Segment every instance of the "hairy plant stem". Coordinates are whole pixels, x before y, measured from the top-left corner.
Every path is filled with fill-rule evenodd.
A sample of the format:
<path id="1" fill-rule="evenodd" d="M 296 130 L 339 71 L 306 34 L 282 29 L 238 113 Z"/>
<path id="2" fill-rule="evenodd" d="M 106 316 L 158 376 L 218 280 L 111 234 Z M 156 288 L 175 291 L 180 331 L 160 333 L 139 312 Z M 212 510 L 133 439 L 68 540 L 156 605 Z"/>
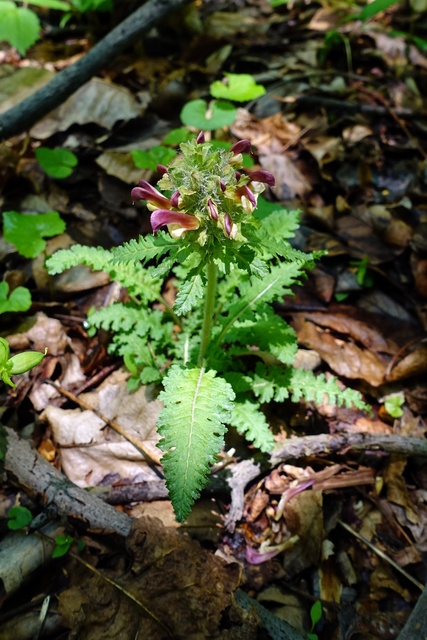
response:
<path id="1" fill-rule="evenodd" d="M 215 296 L 217 281 L 217 267 L 214 262 L 208 262 L 207 267 L 207 284 L 205 302 L 205 306 L 203 324 L 200 351 L 198 361 L 198 365 L 200 368 L 203 364 L 204 359 L 211 337 L 212 320 L 214 313 Z"/>

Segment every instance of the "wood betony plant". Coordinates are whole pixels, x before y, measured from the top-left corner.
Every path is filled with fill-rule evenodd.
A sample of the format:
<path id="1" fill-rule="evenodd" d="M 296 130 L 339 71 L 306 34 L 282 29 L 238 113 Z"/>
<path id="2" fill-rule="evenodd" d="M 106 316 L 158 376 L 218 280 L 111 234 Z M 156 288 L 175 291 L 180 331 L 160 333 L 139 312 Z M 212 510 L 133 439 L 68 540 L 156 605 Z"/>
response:
<path id="1" fill-rule="evenodd" d="M 264 453 L 273 449 L 274 440 L 262 408 L 267 402 L 305 399 L 323 403 L 326 394 L 329 402 L 367 409 L 360 395 L 352 389 L 341 390 L 334 379 L 293 368 L 297 347 L 296 335 L 287 322 L 273 311 L 272 303 L 291 293 L 291 289 L 312 266 L 317 256 L 294 249 L 288 241 L 298 227 L 298 212 L 280 208 L 263 215 L 257 211 L 257 199 L 267 185 L 274 186 L 274 177 L 266 171 L 243 172 L 243 153 L 251 153 L 251 143 L 243 139 L 226 150 L 208 141 L 201 132 L 197 138 L 181 144 L 181 151 L 168 166 L 157 167 L 161 178 L 155 187 L 143 180 L 132 191 L 133 202 L 146 201 L 154 234 L 131 241 L 111 250 L 76 245 L 53 255 L 46 263 L 50 274 L 55 274 L 80 263 L 105 271 L 128 290 L 129 303 L 117 302 L 106 308 L 91 311 L 88 318 L 91 333 L 102 327 L 112 332 L 111 352 L 121 355 L 132 376 L 129 382 L 131 388 L 141 384 L 155 383 L 163 386 L 159 398 L 165 403 L 158 420 L 159 446 L 165 453 L 162 459 L 167 485 L 177 520 L 184 521 L 207 481 L 209 469 L 223 445 L 226 429 L 231 425 Z M 177 291 L 173 308 L 163 299 L 164 282 L 172 278 Z"/>

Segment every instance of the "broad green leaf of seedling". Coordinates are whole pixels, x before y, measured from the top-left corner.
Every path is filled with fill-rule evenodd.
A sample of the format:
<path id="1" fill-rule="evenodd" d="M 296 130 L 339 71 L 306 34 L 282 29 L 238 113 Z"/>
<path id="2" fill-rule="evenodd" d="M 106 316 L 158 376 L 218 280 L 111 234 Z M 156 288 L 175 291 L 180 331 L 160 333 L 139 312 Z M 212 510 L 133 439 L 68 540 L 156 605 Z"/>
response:
<path id="1" fill-rule="evenodd" d="M 32 301 L 30 291 L 24 287 L 18 287 L 12 291 L 8 297 L 9 289 L 9 284 L 5 281 L 2 282 L 0 282 L 0 313 L 13 312 L 21 312 L 26 311 L 30 308 Z"/>
<path id="2" fill-rule="evenodd" d="M 70 0 L 72 5 L 79 11 L 82 13 L 89 11 L 110 11 L 113 9 L 113 5 L 112 0 Z"/>
<path id="3" fill-rule="evenodd" d="M 381 12 L 385 10 L 394 4 L 398 4 L 400 0 L 373 0 L 373 2 L 366 4 L 360 14 L 360 20 L 364 21 L 369 19 Z"/>
<path id="4" fill-rule="evenodd" d="M 172 129 L 164 139 L 163 142 L 164 145 L 177 146 L 183 142 L 187 142 L 191 139 L 196 138 L 196 134 L 192 133 L 185 127 L 180 127 L 178 128 Z"/>
<path id="5" fill-rule="evenodd" d="M 238 102 L 246 102 L 260 97 L 265 95 L 266 91 L 265 87 L 256 83 L 253 77 L 249 74 L 240 74 L 226 73 L 223 81 L 215 81 L 210 86 L 210 92 L 214 98 L 222 98 Z"/>
<path id="6" fill-rule="evenodd" d="M 69 3 L 58 0 L 28 0 L 28 4 L 41 7 L 48 9 L 63 11 L 68 11 L 72 8 Z"/>
<path id="7" fill-rule="evenodd" d="M 189 102 L 183 107 L 180 116 L 184 125 L 194 127 L 201 130 L 207 130 L 211 131 L 221 127 L 230 126 L 235 120 L 237 113 L 237 109 L 230 102 L 224 101 L 211 101 L 209 108 L 205 100 L 198 99 Z"/>
<path id="8" fill-rule="evenodd" d="M 280 6 L 288 4 L 291 1 L 289 0 L 270 0 L 270 3 L 273 8 L 276 8 Z"/>
<path id="9" fill-rule="evenodd" d="M 64 556 L 70 549 L 73 542 L 73 537 L 69 536 L 60 535 L 55 537 L 55 541 L 56 545 L 52 554 L 52 558 L 59 558 Z"/>
<path id="10" fill-rule="evenodd" d="M 62 148 L 52 149 L 45 147 L 41 147 L 35 150 L 35 155 L 38 162 L 46 174 L 54 178 L 65 178 L 71 175 L 74 167 L 78 165 L 78 158 L 72 151 Z"/>
<path id="11" fill-rule="evenodd" d="M 316 625 L 320 620 L 322 616 L 322 605 L 320 601 L 316 601 L 311 608 L 310 612 L 311 624 L 311 629 L 307 636 L 308 640 L 318 640 L 318 636 L 313 631 Z"/>
<path id="12" fill-rule="evenodd" d="M 15 3 L 9 0 L 2 0 L 0 3 L 0 41 L 5 40 L 18 50 L 21 56 L 25 55 L 26 50 L 34 44 L 38 40 L 40 32 L 40 22 L 36 14 L 32 11 L 23 7 L 17 7 Z"/>
<path id="13" fill-rule="evenodd" d="M 158 164 L 164 165 L 168 165 L 177 154 L 176 150 L 161 145 L 151 147 L 149 150 L 133 150 L 131 153 L 135 166 L 140 169 L 149 169 L 156 172 Z"/>
<path id="14" fill-rule="evenodd" d="M 7 524 L 8 528 L 12 530 L 17 530 L 22 529 L 29 525 L 33 518 L 32 514 L 26 507 L 22 506 L 15 506 L 10 509 L 8 514 L 9 518 Z"/>
<path id="15" fill-rule="evenodd" d="M 403 413 L 402 405 L 403 405 L 405 400 L 402 396 L 398 395 L 392 395 L 387 398 L 384 403 L 384 406 L 388 414 L 392 417 L 396 419 L 402 417 Z"/>
<path id="16" fill-rule="evenodd" d="M 43 237 L 51 237 L 63 233 L 65 229 L 65 223 L 60 217 L 58 212 L 51 212 L 42 214 L 30 215 L 21 214 L 15 211 L 3 212 L 3 230 L 6 241 L 12 243 L 20 254 L 27 258 L 34 258 L 41 254 L 46 248 L 46 243 Z"/>
<path id="17" fill-rule="evenodd" d="M 357 267 L 356 276 L 357 281 L 360 286 L 369 287 L 373 286 L 373 279 L 371 275 L 367 272 L 369 264 L 369 259 L 366 255 L 362 260 L 358 261 L 350 261 L 350 266 Z"/>

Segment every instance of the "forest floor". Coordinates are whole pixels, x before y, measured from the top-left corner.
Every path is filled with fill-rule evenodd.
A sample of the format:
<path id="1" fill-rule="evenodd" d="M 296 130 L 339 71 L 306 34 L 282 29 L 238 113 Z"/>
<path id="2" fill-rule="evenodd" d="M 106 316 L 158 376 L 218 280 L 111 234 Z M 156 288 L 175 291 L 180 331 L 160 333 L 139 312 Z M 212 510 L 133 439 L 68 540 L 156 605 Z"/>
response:
<path id="1" fill-rule="evenodd" d="M 0 202 L 2 212 L 37 213 L 57 211 L 65 224 L 64 232 L 48 233 L 36 258 L 25 258 L 17 249 L 44 235 L 17 239 L 17 245 L 0 238 L 2 278 L 12 290 L 28 287 L 33 301 L 27 313 L 3 313 L 1 331 L 13 351 L 49 349 L 41 364 L 15 381 L 16 389 L 2 387 L 2 424 L 22 437 L 10 437 L 0 500 L 0 639 L 17 638 L 236 638 L 403 639 L 401 632 L 427 582 L 427 472 L 425 447 L 427 396 L 427 41 L 427 12 L 417 14 L 396 4 L 366 20 L 344 18 L 362 9 L 344 2 L 294 2 L 274 8 L 265 0 L 200 1 L 171 14 L 49 114 L 0 144 Z M 80 266 L 52 279 L 44 267 L 45 256 L 76 243 L 109 248 L 151 231 L 147 210 L 132 205 L 130 192 L 140 179 L 157 182 L 156 170 L 136 167 L 131 151 L 161 147 L 169 132 L 181 127 L 180 112 L 188 100 L 211 99 L 210 85 L 226 73 L 251 74 L 267 91 L 260 98 L 238 103 L 235 122 L 205 135 L 231 143 L 250 138 L 258 167 L 273 173 L 277 184 L 265 193 L 266 202 L 301 212 L 301 223 L 292 245 L 304 251 L 327 251 L 301 288 L 275 308 L 295 329 L 300 347 L 297 363 L 360 391 L 372 408 L 372 415 L 354 409 L 303 402 L 271 403 L 265 408 L 278 445 L 270 461 L 230 432 L 209 484 L 185 525 L 177 525 L 157 458 L 155 423 L 161 406 L 153 385 L 130 393 L 122 360 L 108 353 L 109 335 L 104 330 L 89 336 L 86 323 L 87 310 L 128 298 L 106 275 Z M 61 30 L 56 12 L 39 10 L 44 37 L 22 56 L 4 42 L 0 47 L 0 115 L 81 58 L 137 6 L 126 1 L 113 13 L 75 15 Z M 70 149 L 79 160 L 68 177 L 56 179 L 44 171 L 34 154 L 39 147 Z M 8 511 L 15 505 L 27 506 L 35 517 L 28 535 L 7 532 Z M 103 499 L 87 513 L 79 507 L 87 494 Z M 41 454 L 40 471 L 32 475 L 31 444 Z M 419 638 L 427 636 L 426 617 L 418 620 Z M 52 561 L 52 550 L 62 546 L 65 555 Z M 165 294 L 173 304 L 173 281 Z M 87 493 L 76 493 L 65 477 Z M 107 503 L 115 504 L 116 521 Z"/>

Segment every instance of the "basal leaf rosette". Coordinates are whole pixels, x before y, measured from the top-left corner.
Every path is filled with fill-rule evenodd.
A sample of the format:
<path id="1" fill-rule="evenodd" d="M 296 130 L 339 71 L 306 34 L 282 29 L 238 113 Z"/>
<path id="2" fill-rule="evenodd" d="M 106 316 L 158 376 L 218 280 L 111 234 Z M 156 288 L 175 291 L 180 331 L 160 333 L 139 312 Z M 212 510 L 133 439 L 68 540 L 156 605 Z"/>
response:
<path id="1" fill-rule="evenodd" d="M 242 140 L 233 145 L 229 151 L 225 150 L 205 141 L 203 131 L 196 139 L 180 144 L 181 153 L 166 167 L 159 164 L 158 171 L 163 175 L 157 185 L 162 191 L 172 193 L 169 197 L 142 179 L 132 191 L 132 198 L 134 202 L 146 199 L 148 209 L 152 212 L 150 220 L 153 232 L 157 232 L 162 226 L 167 226 L 170 235 L 176 239 L 184 237 L 203 246 L 207 244 L 230 240 L 244 241 L 244 224 L 254 221 L 251 214 L 256 209 L 258 195 L 263 192 L 265 185 L 274 186 L 274 177 L 269 172 L 260 170 L 247 175 L 240 171 L 243 161 L 242 153 L 251 153 L 251 144 L 249 140 Z"/>

